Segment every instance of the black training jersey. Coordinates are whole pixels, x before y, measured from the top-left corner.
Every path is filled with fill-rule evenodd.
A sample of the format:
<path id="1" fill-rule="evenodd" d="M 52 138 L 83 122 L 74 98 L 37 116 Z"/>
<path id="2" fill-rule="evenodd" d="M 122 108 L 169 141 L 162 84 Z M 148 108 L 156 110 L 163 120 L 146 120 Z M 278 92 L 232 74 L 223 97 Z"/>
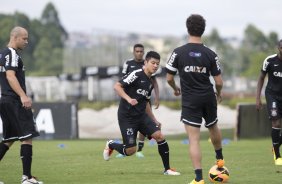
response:
<path id="1" fill-rule="evenodd" d="M 4 96 L 10 96 L 18 98 L 18 96 L 13 90 L 10 86 L 6 77 L 6 72 L 7 70 L 11 70 L 15 71 L 17 80 L 18 80 L 20 85 L 22 89 L 26 92 L 24 66 L 21 58 L 18 54 L 15 49 L 11 48 L 6 48 L 0 51 L 0 77 L 1 95 Z"/>
<path id="2" fill-rule="evenodd" d="M 124 62 L 122 72 L 123 76 L 124 76 L 130 73 L 135 70 L 139 69 L 143 69 L 142 68 L 144 65 L 144 61 L 140 62 L 133 60 L 135 59 L 132 59 L 128 60 Z"/>
<path id="3" fill-rule="evenodd" d="M 273 54 L 275 55 L 271 55 L 266 58 L 263 63 L 262 70 L 263 73 L 268 74 L 268 82 L 266 88 L 266 93 L 270 93 L 270 94 L 282 96 L 282 60 L 280 59 L 279 58 L 277 54 Z"/>
<path id="4" fill-rule="evenodd" d="M 144 60 L 141 62 L 139 62 L 133 59 L 129 59 L 131 60 L 127 60 L 123 65 L 123 67 L 122 72 L 123 76 L 127 75 L 133 71 L 138 69 L 142 69 L 145 63 L 144 63 L 145 61 Z M 154 78 L 157 74 L 157 72 L 151 75 L 153 76 L 150 77 Z"/>
<path id="5" fill-rule="evenodd" d="M 217 54 L 203 44 L 189 43 L 175 49 L 171 55 L 166 65 L 166 69 L 168 73 L 175 75 L 179 71 L 181 89 L 183 102 L 191 95 L 200 96 L 205 96 L 210 94 L 214 94 L 213 86 L 209 80 L 210 75 L 215 76 L 221 74 L 220 63 Z"/>
<path id="6" fill-rule="evenodd" d="M 137 116 L 145 114 L 146 104 L 150 98 L 152 89 L 152 84 L 150 79 L 145 73 L 143 69 L 137 69 L 139 70 L 135 70 L 125 77 L 119 81 L 122 85 L 124 89 L 125 93 L 133 99 L 137 99 L 138 103 L 137 105 L 133 106 L 126 101 L 125 99 L 121 98 L 118 112 L 128 116 Z"/>

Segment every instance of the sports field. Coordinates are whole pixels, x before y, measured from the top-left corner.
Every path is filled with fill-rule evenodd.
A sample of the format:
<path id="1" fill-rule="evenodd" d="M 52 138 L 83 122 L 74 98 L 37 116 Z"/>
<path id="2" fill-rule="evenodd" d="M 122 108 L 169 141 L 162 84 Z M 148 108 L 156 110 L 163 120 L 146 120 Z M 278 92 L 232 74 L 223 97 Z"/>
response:
<path id="1" fill-rule="evenodd" d="M 123 158 L 115 158 L 116 153 L 115 151 L 110 161 L 103 161 L 102 153 L 106 140 L 75 140 L 69 141 L 65 140 L 47 141 L 34 141 L 33 174 L 38 177 L 46 184 L 142 184 L 146 183 L 163 184 L 186 184 L 193 179 L 194 175 L 190 160 L 188 157 L 188 152 L 187 141 L 182 141 L 186 138 L 184 134 L 176 137 L 166 137 L 170 147 L 171 165 L 181 172 L 181 176 L 162 176 L 163 168 L 157 149 L 157 145 L 152 142 L 146 141 L 144 150 L 145 158 L 139 159 L 134 156 Z M 267 183 L 274 184 L 281 182 L 282 174 L 282 167 L 274 166 L 271 151 L 271 140 L 270 139 L 241 140 L 236 142 L 225 139 L 224 146 L 224 154 L 227 166 L 230 172 L 231 176 L 229 183 L 234 184 L 244 184 L 248 183 L 263 184 Z M 21 171 L 21 162 L 19 156 L 19 143 L 16 143 L 9 151 L 0 164 L 0 181 L 4 181 L 7 184 L 13 184 L 20 183 Z M 207 141 L 204 134 L 201 144 L 203 151 L 203 170 L 206 183 L 209 183 L 207 176 L 208 169 L 214 164 L 214 154 L 211 143 Z"/>

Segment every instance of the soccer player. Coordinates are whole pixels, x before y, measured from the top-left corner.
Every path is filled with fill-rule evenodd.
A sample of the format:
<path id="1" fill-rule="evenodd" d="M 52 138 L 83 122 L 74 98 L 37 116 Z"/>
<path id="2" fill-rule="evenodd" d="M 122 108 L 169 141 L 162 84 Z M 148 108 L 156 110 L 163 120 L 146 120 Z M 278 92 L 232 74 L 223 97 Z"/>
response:
<path id="1" fill-rule="evenodd" d="M 149 101 L 152 89 L 152 83 L 151 78 L 152 74 L 156 72 L 159 66 L 160 62 L 160 56 L 157 52 L 151 51 L 146 54 L 144 67 L 136 70 L 132 72 L 126 77 L 122 79 L 114 85 L 114 89 L 121 98 L 118 110 L 118 120 L 123 140 L 123 144 L 116 143 L 111 140 L 107 141 L 103 154 L 104 159 L 107 161 L 109 160 L 113 150 L 115 150 L 124 155 L 129 156 L 133 155 L 136 151 L 136 143 L 137 131 L 141 132 L 144 136 L 149 136 L 155 139 L 158 145 L 158 150 L 163 162 L 164 170 L 164 175 L 179 175 L 181 174 L 170 167 L 169 158 L 169 147 L 160 129 L 160 122 L 158 122 L 153 113 L 149 104 Z"/>
<path id="2" fill-rule="evenodd" d="M 134 58 L 126 61 L 123 66 L 123 70 L 122 71 L 123 77 L 127 75 L 133 71 L 141 68 L 144 66 L 144 58 L 143 60 L 144 52 L 144 46 L 141 44 L 135 44 L 133 48 L 133 52 Z M 151 81 L 152 79 L 155 94 L 154 103 L 156 110 L 159 106 L 159 90 L 157 81 L 155 76 L 154 73 L 152 77 L 151 75 Z M 143 134 L 139 133 L 138 149 L 136 153 L 136 156 L 139 158 L 143 158 L 144 156 L 144 154 L 142 152 L 142 150 L 144 146 L 145 137 Z M 116 157 L 119 158 L 124 156 L 122 154 L 118 154 Z"/>
<path id="3" fill-rule="evenodd" d="M 39 134 L 36 128 L 31 108 L 32 106 L 32 100 L 26 95 L 25 76 L 25 68 L 22 60 L 18 52 L 19 50 L 23 50 L 28 44 L 28 34 L 27 30 L 21 27 L 14 27 L 10 33 L 10 40 L 6 48 L 0 51 L 0 81 L 1 89 L 0 110 L 0 114 L 3 124 L 3 140 L 0 144 L 0 162 L 5 154 L 16 140 L 21 141 L 20 155 L 22 162 L 23 169 L 22 184 L 38 184 L 39 182 L 31 175 L 32 155 L 32 138 L 39 136 Z"/>
<path id="4" fill-rule="evenodd" d="M 223 167 L 224 163 L 222 151 L 221 138 L 221 133 L 217 124 L 218 119 L 217 116 L 217 101 L 221 102 L 221 91 L 223 84 L 221 73 L 220 65 L 217 54 L 203 44 L 201 38 L 205 30 L 205 20 L 201 15 L 193 14 L 187 18 L 186 23 L 187 30 L 189 35 L 187 44 L 177 48 L 173 51 L 166 65 L 167 75 L 167 81 L 174 91 L 174 95 L 178 96 L 182 94 L 182 107 L 181 120 L 184 124 L 187 135 L 189 139 L 189 150 L 191 159 L 196 177 L 189 184 L 204 184 L 202 173 L 202 168 L 201 163 L 202 157 L 200 149 L 200 129 L 203 117 L 205 121 L 205 126 L 209 131 L 211 140 L 215 150 L 217 163 L 218 167 Z M 175 83 L 174 77 L 177 72 L 179 73 L 181 89 Z M 209 78 L 212 74 L 215 84 L 216 92 L 215 92 Z"/>
<path id="5" fill-rule="evenodd" d="M 273 150 L 274 158 L 275 165 L 282 165 L 282 160 L 279 149 L 282 143 L 281 127 L 282 107 L 282 39 L 278 43 L 278 54 L 271 55 L 266 58 L 263 63 L 260 75 L 258 79 L 257 88 L 256 102 L 256 106 L 257 110 L 261 109 L 262 104 L 261 101 L 261 92 L 264 82 L 266 75 L 268 75 L 268 82 L 265 91 L 265 96 L 267 104 L 267 108 L 269 117 L 272 123 L 272 129 L 271 133 Z"/>

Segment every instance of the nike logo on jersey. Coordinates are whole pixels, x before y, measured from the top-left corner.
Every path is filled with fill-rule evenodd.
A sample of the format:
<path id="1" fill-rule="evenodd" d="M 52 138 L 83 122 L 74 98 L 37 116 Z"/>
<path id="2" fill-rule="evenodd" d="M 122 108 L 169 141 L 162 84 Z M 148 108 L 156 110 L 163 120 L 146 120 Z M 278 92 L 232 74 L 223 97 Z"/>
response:
<path id="1" fill-rule="evenodd" d="M 141 83 L 147 82 L 142 80 L 141 79 Z"/>
<path id="2" fill-rule="evenodd" d="M 280 65 L 278 64 L 274 64 L 275 67 Z"/>
<path id="3" fill-rule="evenodd" d="M 135 66 L 130 66 L 131 68 L 135 68 Z"/>

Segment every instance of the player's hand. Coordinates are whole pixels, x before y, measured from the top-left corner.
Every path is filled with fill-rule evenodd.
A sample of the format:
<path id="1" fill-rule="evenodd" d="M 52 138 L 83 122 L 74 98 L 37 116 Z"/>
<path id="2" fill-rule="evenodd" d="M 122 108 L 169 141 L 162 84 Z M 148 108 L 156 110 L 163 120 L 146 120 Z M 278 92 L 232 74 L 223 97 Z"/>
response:
<path id="1" fill-rule="evenodd" d="M 181 95 L 181 91 L 179 87 L 177 85 L 176 88 L 174 91 L 174 95 L 176 96 L 180 96 Z"/>
<path id="2" fill-rule="evenodd" d="M 155 109 L 158 109 L 160 104 L 159 101 L 159 99 L 154 99 L 154 103 Z"/>
<path id="3" fill-rule="evenodd" d="M 133 106 L 134 106 L 139 103 L 138 102 L 136 99 L 135 99 L 131 99 L 127 102 Z"/>
<path id="4" fill-rule="evenodd" d="M 262 104 L 261 99 L 256 99 L 256 108 L 258 111 L 262 109 Z"/>
<path id="5" fill-rule="evenodd" d="M 22 104 L 23 107 L 27 109 L 30 109 L 32 105 L 32 103 L 31 99 L 27 96 L 24 96 L 20 97 Z"/>
<path id="6" fill-rule="evenodd" d="M 215 93 L 216 97 L 217 103 L 221 103 L 222 99 L 222 98 L 221 94 Z"/>

